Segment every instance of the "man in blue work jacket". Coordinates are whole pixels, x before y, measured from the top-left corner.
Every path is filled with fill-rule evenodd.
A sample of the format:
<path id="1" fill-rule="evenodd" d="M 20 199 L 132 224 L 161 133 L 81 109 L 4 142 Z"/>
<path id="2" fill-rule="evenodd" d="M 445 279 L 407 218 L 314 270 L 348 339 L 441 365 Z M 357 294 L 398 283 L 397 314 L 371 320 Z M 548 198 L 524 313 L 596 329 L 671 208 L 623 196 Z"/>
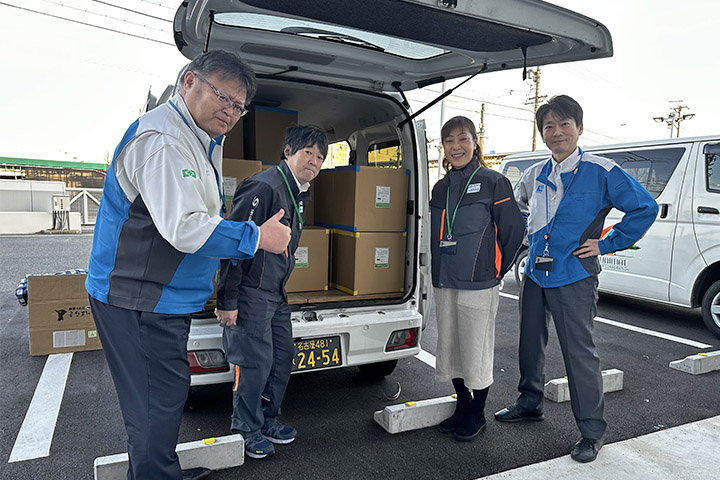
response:
<path id="1" fill-rule="evenodd" d="M 259 227 L 254 223 L 223 220 L 224 200 L 222 188 L 222 146 L 225 134 L 239 121 L 256 90 L 254 71 L 235 54 L 217 50 L 198 56 L 185 70 L 179 92 L 166 103 L 142 116 L 130 126 L 119 144 L 107 172 L 102 199 L 97 217 L 86 285 L 90 298 L 90 305 L 117 393 L 128 436 L 129 480 L 178 480 L 206 478 L 211 471 L 203 468 L 181 471 L 175 450 L 185 402 L 190 384 L 187 344 L 192 312 L 200 311 L 213 290 L 212 278 L 221 258 L 251 258 L 257 250 L 283 252 L 290 240 L 290 229 L 278 221 L 285 213 L 280 211 Z"/>
<path id="2" fill-rule="evenodd" d="M 554 320 L 568 376 L 572 409 L 582 437 L 571 450 L 571 458 L 582 463 L 594 461 L 602 445 L 605 430 L 603 385 L 599 359 L 593 339 L 593 320 L 597 312 L 599 261 L 598 256 L 629 248 L 642 237 L 655 220 L 658 210 L 656 201 L 640 184 L 611 160 L 582 151 L 576 144 L 583 131 L 583 112 L 579 104 L 568 96 L 559 94 L 540 107 L 536 113 L 537 127 L 553 156 L 528 168 L 516 186 L 515 197 L 522 211 L 529 211 L 528 226 L 529 254 L 520 298 L 519 387 L 520 396 L 514 404 L 495 413 L 496 420 L 504 422 L 543 421 L 544 368 L 545 350 L 548 339 L 548 310 Z M 601 239 L 604 219 L 613 207 L 625 213 L 621 222 Z"/>

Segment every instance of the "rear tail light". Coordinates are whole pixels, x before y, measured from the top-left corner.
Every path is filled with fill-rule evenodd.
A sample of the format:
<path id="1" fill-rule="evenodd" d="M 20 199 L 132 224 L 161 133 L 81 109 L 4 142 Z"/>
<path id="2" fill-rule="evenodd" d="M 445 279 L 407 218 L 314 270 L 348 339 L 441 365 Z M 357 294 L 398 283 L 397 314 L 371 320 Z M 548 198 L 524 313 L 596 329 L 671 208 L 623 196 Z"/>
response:
<path id="1" fill-rule="evenodd" d="M 229 370 L 229 365 L 224 356 L 223 352 L 219 350 L 204 350 L 200 351 L 192 351 L 187 354 L 191 374 L 224 372 Z"/>
<path id="2" fill-rule="evenodd" d="M 392 351 L 415 347 L 418 339 L 419 327 L 409 329 L 394 331 L 390 336 L 385 348 L 385 351 Z"/>

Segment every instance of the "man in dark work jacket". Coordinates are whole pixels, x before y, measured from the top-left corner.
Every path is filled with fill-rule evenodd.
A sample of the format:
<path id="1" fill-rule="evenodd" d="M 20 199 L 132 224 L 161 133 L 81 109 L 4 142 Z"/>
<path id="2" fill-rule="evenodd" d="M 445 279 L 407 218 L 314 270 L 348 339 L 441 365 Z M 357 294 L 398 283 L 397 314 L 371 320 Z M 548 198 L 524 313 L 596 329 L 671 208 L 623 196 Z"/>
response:
<path id="1" fill-rule="evenodd" d="M 284 444 L 292 442 L 296 435 L 295 429 L 276 422 L 280 407 L 290 376 L 293 353 L 292 328 L 285 286 L 295 264 L 294 252 L 297 248 L 303 225 L 301 206 L 308 196 L 309 182 L 317 176 L 327 153 L 328 145 L 325 133 L 316 126 L 292 126 L 286 133 L 283 150 L 283 160 L 280 165 L 257 174 L 241 183 L 235 193 L 229 219 L 262 222 L 279 209 L 284 209 L 285 215 L 281 221 L 292 229 L 290 244 L 284 253 L 276 254 L 259 250 L 254 258 L 237 262 L 223 261 L 220 268 L 217 317 L 223 326 L 223 345 L 228 361 L 235 365 L 235 381 L 233 389 L 233 408 L 231 432 L 243 434 L 246 455 L 252 458 L 264 458 L 275 453 L 273 443 Z"/>

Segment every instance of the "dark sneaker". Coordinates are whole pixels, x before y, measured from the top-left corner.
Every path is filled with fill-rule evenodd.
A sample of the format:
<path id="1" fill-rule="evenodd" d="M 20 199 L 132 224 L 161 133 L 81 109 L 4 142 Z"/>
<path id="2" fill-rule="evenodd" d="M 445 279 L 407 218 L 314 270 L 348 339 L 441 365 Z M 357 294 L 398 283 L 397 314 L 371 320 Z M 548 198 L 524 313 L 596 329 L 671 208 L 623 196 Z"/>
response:
<path id="1" fill-rule="evenodd" d="M 297 434 L 296 430 L 291 427 L 282 425 L 276 422 L 262 427 L 261 432 L 262 436 L 271 442 L 278 444 L 288 444 L 294 441 Z"/>
<path id="2" fill-rule="evenodd" d="M 207 468 L 197 467 L 199 468 L 186 469 L 182 470 L 182 480 L 203 480 L 209 478 L 213 471 Z"/>
<path id="3" fill-rule="evenodd" d="M 487 423 L 484 415 L 477 415 L 473 413 L 466 415 L 461 424 L 453 434 L 453 438 L 457 441 L 465 442 L 469 442 L 481 432 L 485 430 L 487 426 Z"/>
<path id="4" fill-rule="evenodd" d="M 497 421 L 514 423 L 514 422 L 527 421 L 540 421 L 544 420 L 544 415 L 542 411 L 536 412 L 529 411 L 521 409 L 516 403 L 495 413 L 495 418 Z"/>
<path id="5" fill-rule="evenodd" d="M 571 458 L 577 462 L 586 463 L 594 461 L 603 445 L 602 439 L 598 440 L 583 437 L 581 440 L 576 443 L 571 453 Z"/>
<path id="6" fill-rule="evenodd" d="M 265 458 L 274 454 L 275 453 L 274 446 L 258 432 L 244 439 L 245 452 L 248 457 L 258 459 Z"/>

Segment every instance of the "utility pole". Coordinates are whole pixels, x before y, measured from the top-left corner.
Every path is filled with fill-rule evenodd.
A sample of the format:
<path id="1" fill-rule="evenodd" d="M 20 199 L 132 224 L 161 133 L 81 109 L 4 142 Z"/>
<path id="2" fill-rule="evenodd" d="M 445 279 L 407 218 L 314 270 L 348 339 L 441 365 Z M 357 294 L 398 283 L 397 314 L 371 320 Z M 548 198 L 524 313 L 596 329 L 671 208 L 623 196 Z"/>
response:
<path id="1" fill-rule="evenodd" d="M 534 90 L 534 98 L 529 99 L 525 104 L 527 105 L 534 104 L 533 113 L 533 128 L 532 151 L 536 151 L 537 131 L 538 133 L 535 115 L 539 107 L 540 102 L 544 101 L 546 97 L 539 94 L 540 88 L 540 75 L 541 77 L 540 67 L 538 66 L 535 71 L 529 71 L 531 80 L 533 83 L 531 89 L 531 95 Z"/>
<path id="2" fill-rule="evenodd" d="M 480 124 L 479 134 L 478 136 L 479 146 L 480 158 L 484 160 L 484 148 L 485 128 L 484 124 L 485 116 L 485 103 L 482 103 L 481 109 Z"/>
<path id="3" fill-rule="evenodd" d="M 676 130 L 676 138 L 679 138 L 680 134 L 680 125 L 682 121 L 692 119 L 696 114 L 682 114 L 683 109 L 689 109 L 689 106 L 680 105 L 684 100 L 669 101 L 677 104 L 674 108 L 673 107 L 667 117 L 652 117 L 656 122 L 660 123 L 664 122 L 668 125 L 670 132 L 670 138 L 673 138 L 673 131 Z"/>

